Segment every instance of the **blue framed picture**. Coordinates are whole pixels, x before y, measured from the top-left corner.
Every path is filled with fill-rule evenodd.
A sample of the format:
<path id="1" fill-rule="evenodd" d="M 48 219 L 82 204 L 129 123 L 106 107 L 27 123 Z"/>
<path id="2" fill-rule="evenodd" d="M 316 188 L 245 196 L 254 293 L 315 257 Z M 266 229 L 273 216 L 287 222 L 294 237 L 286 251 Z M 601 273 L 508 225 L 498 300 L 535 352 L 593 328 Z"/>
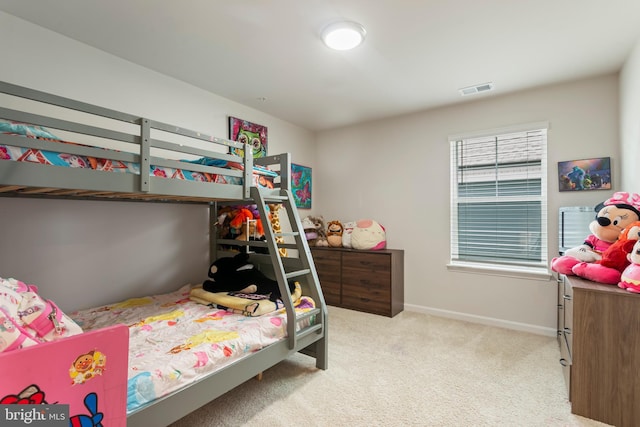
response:
<path id="1" fill-rule="evenodd" d="M 311 209 L 312 197 L 312 168 L 292 163 L 291 166 L 291 184 L 293 197 L 297 208 L 307 209 Z"/>

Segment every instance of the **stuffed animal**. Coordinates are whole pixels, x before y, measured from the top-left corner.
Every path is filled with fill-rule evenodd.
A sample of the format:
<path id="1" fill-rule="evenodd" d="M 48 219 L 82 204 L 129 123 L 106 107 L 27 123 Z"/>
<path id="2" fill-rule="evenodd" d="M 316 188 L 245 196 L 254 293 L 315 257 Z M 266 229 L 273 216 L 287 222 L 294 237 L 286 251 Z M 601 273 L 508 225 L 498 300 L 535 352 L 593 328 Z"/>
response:
<path id="1" fill-rule="evenodd" d="M 324 219 L 321 215 L 316 217 L 311 217 L 315 224 L 318 232 L 318 237 L 315 243 L 315 246 L 322 247 L 329 247 Z"/>
<path id="2" fill-rule="evenodd" d="M 589 228 L 592 234 L 587 237 L 582 245 L 569 249 L 561 256 L 553 258 L 551 262 L 551 270 L 566 275 L 574 275 L 573 267 L 581 262 L 592 263 L 601 259 L 603 254 L 619 237 L 621 230 L 633 222 L 640 220 L 640 195 L 622 192 L 617 192 L 609 199 L 595 206 L 596 219 L 590 223 Z"/>
<path id="3" fill-rule="evenodd" d="M 341 222 L 337 220 L 333 220 L 328 223 L 327 230 L 327 240 L 330 247 L 341 247 L 342 245 L 343 226 Z"/>
<path id="4" fill-rule="evenodd" d="M 374 220 L 368 219 L 362 219 L 357 221 L 351 235 L 351 242 L 353 249 L 366 250 L 378 250 L 386 248 L 386 233 L 384 227 Z"/>
<path id="5" fill-rule="evenodd" d="M 596 282 L 606 284 L 620 284 L 622 272 L 630 265 L 629 255 L 632 251 L 634 246 L 640 237 L 640 221 L 636 221 L 628 225 L 620 234 L 618 240 L 614 243 L 602 254 L 602 258 L 592 263 L 582 262 L 575 265 L 572 269 L 574 275 Z"/>
<path id="6" fill-rule="evenodd" d="M 318 235 L 315 223 L 309 217 L 305 217 L 302 221 L 302 226 L 305 233 L 305 237 L 307 241 L 309 246 L 315 246 L 315 242 L 318 237 Z"/>
<path id="7" fill-rule="evenodd" d="M 252 211 L 246 208 L 240 208 L 235 214 L 230 222 L 230 226 L 238 236 L 235 240 L 248 240 L 248 236 L 257 237 L 264 235 L 264 230 L 261 222 L 258 217 L 255 216 Z M 250 233 L 248 229 L 252 227 L 253 227 Z"/>
<path id="8" fill-rule="evenodd" d="M 344 222 L 343 227 L 342 242 L 342 246 L 346 248 L 350 248 L 352 247 L 351 242 L 351 237 L 353 230 L 356 225 L 355 221 Z"/>
<path id="9" fill-rule="evenodd" d="M 216 224 L 218 231 L 218 238 L 223 239 L 231 238 L 231 232 L 230 223 L 233 216 L 233 210 L 230 206 L 226 206 L 218 209 L 217 215 L 217 220 Z"/>
<path id="10" fill-rule="evenodd" d="M 264 235 L 264 230 L 262 222 L 259 218 L 259 213 L 252 211 L 250 206 L 247 207 L 239 208 L 232 213 L 233 217 L 229 223 L 229 227 L 235 240 L 250 241 L 266 241 L 266 237 Z M 258 253 L 268 253 L 268 249 L 264 247 L 255 247 L 251 249 Z"/>
<path id="11" fill-rule="evenodd" d="M 281 295 L 277 281 L 267 277 L 260 271 L 255 268 L 253 264 L 249 263 L 249 255 L 243 252 L 238 254 L 233 257 L 223 257 L 216 260 L 212 263 L 207 274 L 210 279 L 203 281 L 203 289 L 209 292 L 233 292 L 269 295 L 269 300 L 276 301 L 281 298 Z M 293 292 L 295 288 L 295 282 L 290 281 L 288 284 L 290 292 Z"/>
<path id="12" fill-rule="evenodd" d="M 633 293 L 640 293 L 640 239 L 634 245 L 632 250 L 628 255 L 629 264 L 622 273 L 620 282 L 618 284 L 619 287 Z"/>
<path id="13" fill-rule="evenodd" d="M 326 230 L 324 222 L 324 218 L 321 216 L 308 216 L 303 219 L 302 223 L 305 233 L 307 240 L 309 246 L 328 247 L 329 245 L 327 239 Z"/>

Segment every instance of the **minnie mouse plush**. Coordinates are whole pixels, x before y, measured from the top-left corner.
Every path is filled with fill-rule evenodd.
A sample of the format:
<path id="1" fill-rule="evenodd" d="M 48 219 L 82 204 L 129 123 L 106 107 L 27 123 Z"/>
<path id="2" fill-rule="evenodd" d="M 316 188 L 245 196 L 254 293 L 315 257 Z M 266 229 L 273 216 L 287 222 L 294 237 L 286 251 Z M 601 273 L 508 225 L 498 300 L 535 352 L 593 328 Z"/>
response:
<path id="1" fill-rule="evenodd" d="M 566 275 L 575 275 L 573 268 L 577 265 L 583 263 L 593 263 L 602 259 L 602 255 L 619 237 L 622 230 L 630 224 L 640 220 L 640 195 L 633 193 L 617 192 L 609 199 L 595 207 L 596 217 L 589 227 L 591 233 L 580 246 L 567 250 L 563 256 L 553 258 L 551 262 L 551 270 Z"/>
<path id="2" fill-rule="evenodd" d="M 640 221 L 635 221 L 627 226 L 620 234 L 619 239 L 608 248 L 602 255 L 601 259 L 592 263 L 578 263 L 571 269 L 574 275 L 599 283 L 615 285 L 621 281 L 622 272 L 630 265 L 631 261 L 629 255 L 633 250 L 634 246 L 640 237 Z"/>

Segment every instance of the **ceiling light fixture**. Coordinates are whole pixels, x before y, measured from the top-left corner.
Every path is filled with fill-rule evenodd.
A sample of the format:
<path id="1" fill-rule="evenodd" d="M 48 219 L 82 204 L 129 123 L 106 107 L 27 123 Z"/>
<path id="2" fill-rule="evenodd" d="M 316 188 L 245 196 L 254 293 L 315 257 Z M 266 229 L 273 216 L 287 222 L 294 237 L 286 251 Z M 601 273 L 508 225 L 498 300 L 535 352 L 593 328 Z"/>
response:
<path id="1" fill-rule="evenodd" d="M 323 41 L 329 48 L 337 50 L 347 50 L 355 48 L 363 42 L 366 34 L 364 27 L 360 24 L 349 21 L 343 21 L 339 22 L 333 23 L 324 28 L 321 35 Z"/>

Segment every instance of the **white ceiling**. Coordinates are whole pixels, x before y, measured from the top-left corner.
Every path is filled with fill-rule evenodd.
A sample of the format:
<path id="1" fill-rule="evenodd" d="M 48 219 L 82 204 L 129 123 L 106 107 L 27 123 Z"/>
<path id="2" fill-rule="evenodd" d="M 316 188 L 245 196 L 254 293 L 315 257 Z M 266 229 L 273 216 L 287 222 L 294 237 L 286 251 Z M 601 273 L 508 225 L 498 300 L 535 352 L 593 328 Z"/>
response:
<path id="1" fill-rule="evenodd" d="M 44 27 L 102 50 L 311 130 L 320 130 L 447 105 L 539 86 L 618 71 L 640 36 L 640 0 L 56 0 L 0 0 L 0 10 Z M 324 26 L 341 18 L 357 21 L 366 27 L 367 37 L 363 45 L 350 52 L 331 51 L 322 44 L 319 35 Z M 496 84 L 493 92 L 463 97 L 458 92 L 458 88 L 487 82 Z"/>

